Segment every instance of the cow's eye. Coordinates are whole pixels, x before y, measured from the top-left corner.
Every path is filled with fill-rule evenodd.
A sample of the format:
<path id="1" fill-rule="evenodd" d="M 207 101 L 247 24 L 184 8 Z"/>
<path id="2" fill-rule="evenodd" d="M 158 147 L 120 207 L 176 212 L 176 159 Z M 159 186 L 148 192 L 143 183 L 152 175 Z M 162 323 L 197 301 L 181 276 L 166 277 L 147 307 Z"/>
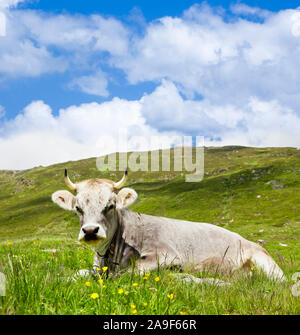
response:
<path id="1" fill-rule="evenodd" d="M 114 205 L 112 204 L 110 205 L 105 208 L 105 212 L 108 212 L 114 208 Z"/>
<path id="2" fill-rule="evenodd" d="M 82 215 L 85 213 L 83 211 L 80 207 L 76 206 L 76 208 L 77 212 L 81 214 Z"/>

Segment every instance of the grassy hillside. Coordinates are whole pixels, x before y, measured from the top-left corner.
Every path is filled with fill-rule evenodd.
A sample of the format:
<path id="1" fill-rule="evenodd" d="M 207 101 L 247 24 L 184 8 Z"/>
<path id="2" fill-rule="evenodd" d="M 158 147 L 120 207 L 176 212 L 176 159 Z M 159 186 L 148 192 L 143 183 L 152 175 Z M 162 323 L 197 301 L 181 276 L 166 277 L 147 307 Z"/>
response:
<path id="1" fill-rule="evenodd" d="M 241 233 L 251 240 L 264 239 L 270 246 L 277 245 L 277 251 L 288 252 L 299 255 L 300 231 L 298 230 L 300 225 L 300 151 L 292 148 L 265 148 L 261 149 L 238 147 L 225 147 L 223 148 L 209 148 L 205 150 L 205 176 L 203 181 L 198 183 L 185 183 L 183 174 L 178 172 L 129 172 L 128 186 L 132 187 L 139 193 L 139 200 L 131 207 L 135 211 L 150 214 L 195 221 L 210 222 Z M 63 211 L 50 201 L 51 194 L 58 189 L 66 189 L 63 178 L 64 168 L 68 168 L 71 177 L 74 181 L 88 178 L 101 177 L 117 180 L 122 176 L 122 172 L 99 172 L 96 168 L 95 158 L 53 165 L 48 167 L 39 167 L 25 171 L 0 171 L 0 242 L 17 240 L 21 238 L 54 237 L 62 236 L 75 238 L 78 232 L 78 222 L 76 214 Z M 279 242 L 289 245 L 285 248 L 278 247 Z"/>
<path id="2" fill-rule="evenodd" d="M 224 147 L 222 148 L 205 148 L 205 177 L 200 183 L 185 183 L 184 174 L 179 172 L 129 172 L 128 186 L 134 188 L 140 196 L 131 209 L 143 213 L 195 221 L 209 222 L 239 233 L 244 237 L 255 242 L 265 240 L 264 246 L 279 264 L 289 278 L 295 272 L 300 270 L 300 151 L 293 148 L 267 148 Z M 49 255 L 37 251 L 46 248 L 64 248 L 64 254 L 59 256 L 69 271 L 91 265 L 92 253 L 77 245 L 76 241 L 79 230 L 77 215 L 63 210 L 51 202 L 51 194 L 58 189 L 66 189 L 63 178 L 64 168 L 68 168 L 71 179 L 75 181 L 89 178 L 102 177 L 117 180 L 122 176 L 121 172 L 99 172 L 96 167 L 96 159 L 92 158 L 79 161 L 53 165 L 48 167 L 39 167 L 25 171 L 0 171 L 0 271 L 4 271 L 10 259 L 10 269 L 14 269 L 15 260 L 12 256 L 29 258 L 38 264 L 40 259 L 51 263 L 58 272 L 59 264 Z M 247 302 L 242 306 L 222 303 L 223 308 L 216 309 L 215 306 L 200 309 L 187 304 L 190 298 L 182 298 L 182 306 L 188 306 L 187 313 L 215 313 L 219 314 L 236 313 L 300 313 L 299 298 L 292 297 L 287 291 L 283 291 L 284 309 L 273 308 L 269 301 L 273 289 L 269 287 L 265 299 L 265 306 L 247 310 Z M 40 299 L 31 309 L 25 310 L 26 294 L 18 294 L 24 304 L 14 300 L 3 302 L 2 313 L 64 313 L 64 309 L 57 307 L 44 307 L 39 312 Z M 81 309 L 80 304 L 65 313 L 113 313 L 113 307 L 105 309 Z M 144 313 L 163 313 L 164 308 L 145 310 Z M 181 306 L 175 306 L 166 313 L 179 313 Z M 18 281 L 9 289 L 20 291 Z M 127 309 L 119 309 L 118 313 L 128 313 Z M 26 265 L 22 262 L 15 266 L 18 268 Z M 200 293 L 199 299 L 205 299 Z M 257 299 L 255 293 L 251 299 Z M 272 301 L 276 302 L 272 295 Z"/>

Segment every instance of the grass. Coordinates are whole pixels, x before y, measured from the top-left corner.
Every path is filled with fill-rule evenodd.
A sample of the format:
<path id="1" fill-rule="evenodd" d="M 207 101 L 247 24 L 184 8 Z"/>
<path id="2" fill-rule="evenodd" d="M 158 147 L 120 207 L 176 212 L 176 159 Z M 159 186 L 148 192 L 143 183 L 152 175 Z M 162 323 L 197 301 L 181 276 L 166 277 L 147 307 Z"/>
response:
<path id="1" fill-rule="evenodd" d="M 147 276 L 139 276 L 130 270 L 116 278 L 103 278 L 103 282 L 98 277 L 83 278 L 75 282 L 70 279 L 79 268 L 90 268 L 93 255 L 90 251 L 70 240 L 60 241 L 58 252 L 43 252 L 44 248 L 58 247 L 58 241 L 37 240 L 33 241 L 12 243 L 1 247 L 2 262 L 1 267 L 7 275 L 8 284 L 6 297 L 0 297 L 2 314 L 121 314 L 129 315 L 134 314 L 162 315 L 169 314 L 175 315 L 186 314 L 300 314 L 300 299 L 291 294 L 291 282 L 285 283 L 277 283 L 266 279 L 264 275 L 255 271 L 251 278 L 238 275 L 229 279 L 231 287 L 221 287 L 209 285 L 184 284 L 172 276 L 173 272 L 163 269 L 158 269 Z M 294 265 L 286 262 L 283 267 L 292 270 Z M 205 276 L 200 272 L 197 276 Z M 95 300 L 91 297 L 96 293 Z M 159 281 L 154 280 L 159 277 Z"/>
<path id="2" fill-rule="evenodd" d="M 244 237 L 255 242 L 260 239 L 266 242 L 265 247 L 283 270 L 288 280 L 286 283 L 276 283 L 269 280 L 255 269 L 252 277 L 245 277 L 240 274 L 230 278 L 216 276 L 232 283 L 229 287 L 205 285 L 184 284 L 173 277 L 171 272 L 165 269 L 156 269 L 145 279 L 131 271 L 116 278 L 106 278 L 101 285 L 98 278 L 81 279 L 77 282 L 68 280 L 79 269 L 92 268 L 93 252 L 76 242 L 79 227 L 76 214 L 60 210 L 49 198 L 54 191 L 65 188 L 63 181 L 63 171 L 66 166 L 73 180 L 97 177 L 104 177 L 117 180 L 123 173 L 108 171 L 101 173 L 95 169 L 95 158 L 23 171 L 0 171 L 0 269 L 7 277 L 6 297 L 0 297 L 0 314 L 185 314 L 300 314 L 300 298 L 292 295 L 291 288 L 295 284 L 290 277 L 300 269 L 300 151 L 292 148 L 260 148 L 226 147 L 222 148 L 206 148 L 205 153 L 205 177 L 201 183 L 185 183 L 181 172 L 129 172 L 128 186 L 134 188 L 139 195 L 139 200 L 132 206 L 132 210 L 144 213 L 194 221 L 210 222 L 239 233 Z M 212 274 L 196 273 L 197 277 L 208 277 Z M 99 297 L 91 298 L 92 293 L 97 293 Z M 42 251 L 57 248 L 56 252 Z M 158 282 L 153 281 L 155 277 L 161 278 Z M 91 282 L 90 286 L 85 285 L 86 281 Z M 122 294 L 117 293 L 119 289 L 123 290 Z"/>

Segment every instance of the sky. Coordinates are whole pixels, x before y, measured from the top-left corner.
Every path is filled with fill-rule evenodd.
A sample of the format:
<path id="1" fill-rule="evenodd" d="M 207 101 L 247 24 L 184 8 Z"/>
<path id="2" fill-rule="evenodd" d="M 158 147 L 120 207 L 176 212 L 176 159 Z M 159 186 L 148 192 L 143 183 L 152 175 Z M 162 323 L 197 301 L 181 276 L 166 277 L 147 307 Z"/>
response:
<path id="1" fill-rule="evenodd" d="M 97 156 L 120 150 L 116 140 L 124 133 L 129 140 L 124 150 L 144 150 L 157 148 L 149 139 L 154 137 L 162 137 L 162 146 L 167 147 L 183 136 L 204 136 L 205 146 L 239 145 L 262 147 L 287 146 L 300 147 L 300 9 L 298 1 L 194 1 L 184 0 L 180 1 L 160 0 L 127 1 L 0 0 L 0 169 L 22 169 Z"/>

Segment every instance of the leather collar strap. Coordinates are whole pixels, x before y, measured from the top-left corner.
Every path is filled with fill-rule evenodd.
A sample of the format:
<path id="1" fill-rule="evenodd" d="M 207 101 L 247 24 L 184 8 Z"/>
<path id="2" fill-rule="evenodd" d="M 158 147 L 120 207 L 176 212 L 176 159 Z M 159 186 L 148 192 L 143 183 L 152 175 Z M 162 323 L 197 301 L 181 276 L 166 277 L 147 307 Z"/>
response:
<path id="1" fill-rule="evenodd" d="M 106 266 L 108 266 L 108 270 L 112 272 L 118 272 L 120 263 L 121 261 L 125 246 L 125 242 L 123 238 L 122 239 L 123 227 L 123 223 L 122 218 L 119 211 L 117 210 L 118 219 L 117 228 L 113 238 L 105 254 L 106 255 L 101 255 L 98 251 L 97 254 L 101 261 L 100 260 L 101 267 Z"/>

